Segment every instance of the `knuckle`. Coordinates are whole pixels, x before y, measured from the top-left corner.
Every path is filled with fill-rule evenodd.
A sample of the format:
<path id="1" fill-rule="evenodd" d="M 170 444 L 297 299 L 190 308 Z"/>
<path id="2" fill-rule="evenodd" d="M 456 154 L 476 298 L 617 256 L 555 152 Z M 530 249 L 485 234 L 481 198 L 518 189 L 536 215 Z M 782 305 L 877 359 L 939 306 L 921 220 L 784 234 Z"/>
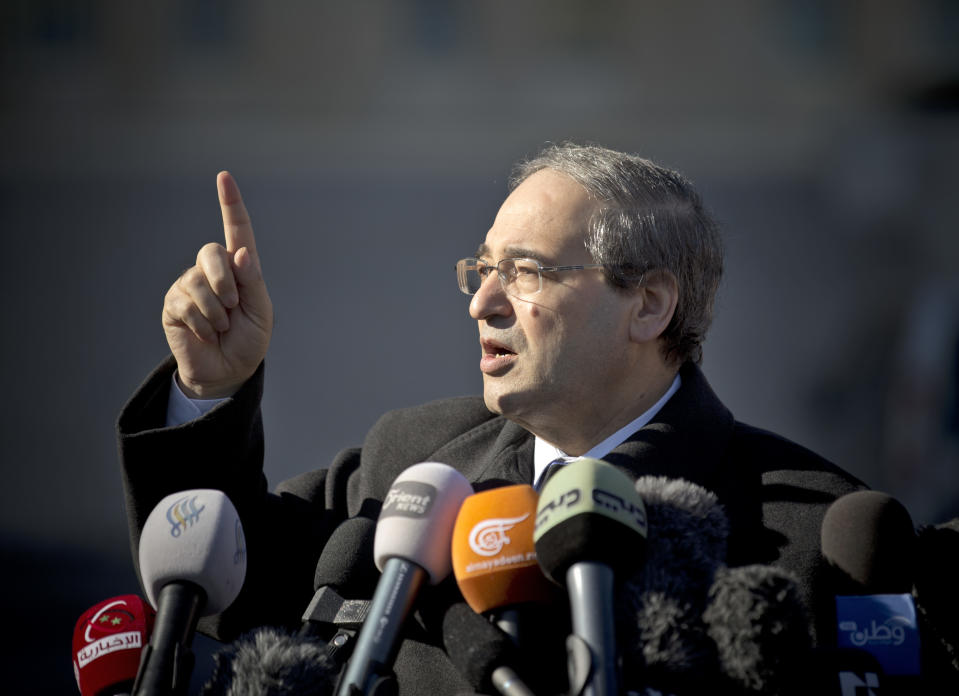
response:
<path id="1" fill-rule="evenodd" d="M 183 294 L 181 286 L 182 275 L 168 289 L 164 297 L 164 307 L 174 306 L 178 303 Z"/>
<path id="2" fill-rule="evenodd" d="M 221 259 L 225 256 L 226 250 L 223 246 L 215 242 L 208 242 L 201 247 L 197 254 L 197 264 L 199 265 L 205 262 Z"/>
<path id="3" fill-rule="evenodd" d="M 191 304 L 185 308 L 183 316 L 183 322 L 188 326 L 196 333 L 200 335 L 209 335 L 213 333 L 212 327 L 209 321 L 195 304 Z"/>
<path id="4" fill-rule="evenodd" d="M 189 312 L 189 307 L 193 304 L 189 297 L 182 292 L 172 287 L 167 294 L 164 301 L 163 312 L 170 317 L 176 320 L 182 320 Z"/>
<path id="5" fill-rule="evenodd" d="M 202 269 L 198 266 L 193 266 L 185 271 L 179 278 L 177 284 L 185 291 L 189 293 L 197 291 L 207 285 L 206 275 Z"/>
<path id="6" fill-rule="evenodd" d="M 212 289 L 217 296 L 222 296 L 231 292 L 234 287 L 234 281 L 232 275 L 220 275 L 209 278 L 210 285 Z"/>

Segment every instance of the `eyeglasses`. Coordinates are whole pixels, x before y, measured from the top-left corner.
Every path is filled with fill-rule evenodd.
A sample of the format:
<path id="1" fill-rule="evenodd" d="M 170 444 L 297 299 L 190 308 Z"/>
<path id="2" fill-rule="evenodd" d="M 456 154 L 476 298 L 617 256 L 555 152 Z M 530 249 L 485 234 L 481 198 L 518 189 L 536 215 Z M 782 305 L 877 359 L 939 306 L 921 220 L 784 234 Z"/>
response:
<path id="1" fill-rule="evenodd" d="M 526 258 L 510 258 L 504 259 L 493 265 L 476 258 L 465 258 L 457 262 L 456 270 L 459 289 L 465 294 L 472 295 L 476 293 L 490 273 L 495 270 L 505 292 L 520 299 L 524 299 L 538 293 L 542 288 L 542 272 L 551 272 L 602 268 L 603 264 L 568 265 L 544 267 L 537 260 Z"/>

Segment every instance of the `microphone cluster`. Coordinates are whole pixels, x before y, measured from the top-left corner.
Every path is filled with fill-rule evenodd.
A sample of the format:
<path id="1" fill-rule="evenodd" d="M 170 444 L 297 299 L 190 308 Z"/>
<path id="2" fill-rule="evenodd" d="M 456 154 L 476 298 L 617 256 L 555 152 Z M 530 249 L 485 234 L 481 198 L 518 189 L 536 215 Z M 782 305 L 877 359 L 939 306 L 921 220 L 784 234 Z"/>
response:
<path id="1" fill-rule="evenodd" d="M 460 600 L 432 591 L 430 599 L 444 598 L 436 629 L 449 660 L 475 692 L 519 696 L 557 692 L 587 696 L 720 693 L 751 694 L 833 693 L 838 694 L 905 693 L 958 676 L 956 605 L 946 583 L 927 561 L 957 551 L 957 523 L 915 530 L 904 508 L 887 495 L 869 491 L 846 495 L 829 507 L 822 528 L 822 552 L 828 566 L 835 613 L 826 618 L 835 639 L 813 648 L 810 616 L 792 575 L 765 564 L 729 568 L 725 563 L 729 523 L 716 495 L 688 481 L 646 476 L 634 481 L 616 467 L 598 460 L 582 459 L 563 466 L 538 493 L 526 484 L 476 491 L 456 469 L 431 461 L 403 471 L 387 490 L 378 520 L 361 517 L 346 520 L 333 532 L 317 564 L 313 598 L 297 633 L 266 626 L 248 633 L 216 655 L 212 677 L 203 688 L 203 695 L 393 696 L 400 691 L 392 668 L 418 598 L 453 575 Z M 134 595 L 103 601 L 81 616 L 74 635 L 74 665 L 82 696 L 120 693 L 183 695 L 193 666 L 190 646 L 199 616 L 221 612 L 233 603 L 243 583 L 246 562 L 242 526 L 230 500 L 219 491 L 192 489 L 164 498 L 146 521 L 140 543 L 140 572 L 148 604 Z M 566 636 L 558 654 L 543 649 L 556 636 L 543 629 L 544 616 Z M 570 609 L 556 611 L 564 594 Z"/>

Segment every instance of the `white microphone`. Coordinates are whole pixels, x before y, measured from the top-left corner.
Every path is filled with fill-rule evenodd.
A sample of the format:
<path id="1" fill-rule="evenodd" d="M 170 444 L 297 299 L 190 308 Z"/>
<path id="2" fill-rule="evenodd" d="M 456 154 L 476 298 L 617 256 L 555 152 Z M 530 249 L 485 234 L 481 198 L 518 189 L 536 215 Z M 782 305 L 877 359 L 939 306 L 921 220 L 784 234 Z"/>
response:
<path id="1" fill-rule="evenodd" d="M 396 478 L 385 497 L 377 525 L 374 542 L 374 560 L 382 575 L 373 596 L 369 614 L 360 632 L 355 649 L 338 686 L 337 696 L 351 696 L 369 693 L 390 678 L 389 671 L 399 647 L 399 635 L 404 622 L 423 583 L 438 584 L 451 573 L 451 537 L 458 511 L 464 499 L 474 492 L 465 476 L 448 465 L 428 461 L 410 467 Z"/>
<path id="2" fill-rule="evenodd" d="M 148 600 L 157 610 L 153 633 L 142 659 L 133 692 L 135 696 L 185 693 L 194 662 L 190 648 L 199 617 L 223 612 L 235 600 L 244 582 L 246 571 L 246 548 L 242 526 L 235 507 L 222 491 L 210 489 L 194 489 L 172 494 L 160 501 L 147 518 L 140 537 L 139 560 L 142 585 Z"/>

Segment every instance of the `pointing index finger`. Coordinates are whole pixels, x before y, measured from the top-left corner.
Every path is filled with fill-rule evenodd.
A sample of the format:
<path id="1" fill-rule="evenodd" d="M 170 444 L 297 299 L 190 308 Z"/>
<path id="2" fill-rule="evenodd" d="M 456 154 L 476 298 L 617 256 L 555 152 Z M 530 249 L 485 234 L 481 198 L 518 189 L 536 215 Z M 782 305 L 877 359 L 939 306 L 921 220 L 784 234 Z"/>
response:
<path id="1" fill-rule="evenodd" d="M 226 248 L 229 252 L 234 252 L 245 246 L 252 255 L 256 254 L 255 240 L 250 219 L 238 187 L 232 175 L 226 171 L 221 171 L 217 177 L 217 188 L 224 228 Z"/>

